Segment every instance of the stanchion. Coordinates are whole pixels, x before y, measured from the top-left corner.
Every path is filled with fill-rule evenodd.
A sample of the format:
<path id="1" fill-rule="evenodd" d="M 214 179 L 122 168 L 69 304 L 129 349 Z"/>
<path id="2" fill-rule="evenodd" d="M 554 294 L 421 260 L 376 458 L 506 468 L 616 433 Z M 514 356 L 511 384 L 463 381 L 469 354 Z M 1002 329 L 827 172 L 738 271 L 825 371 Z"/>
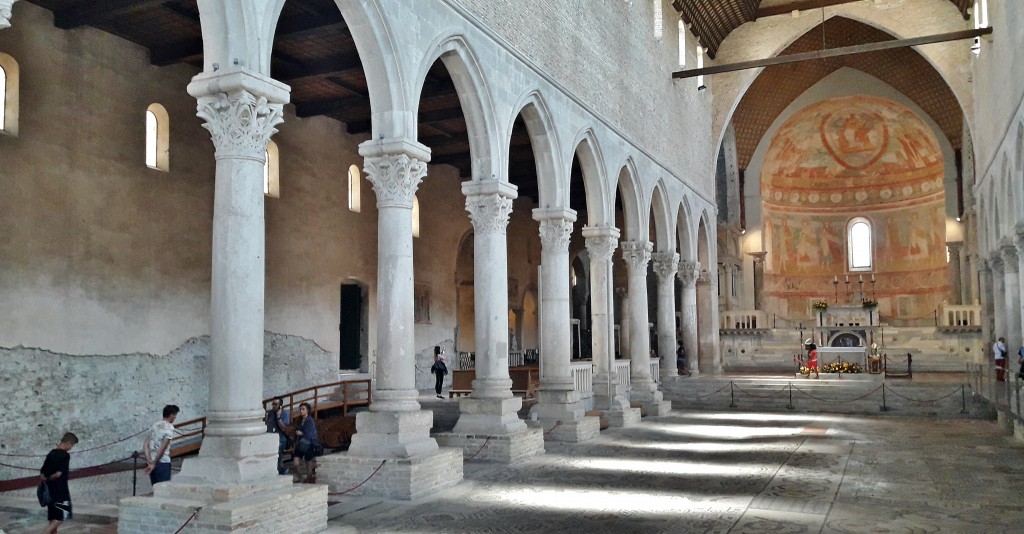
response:
<path id="1" fill-rule="evenodd" d="M 962 383 L 961 388 L 962 404 L 962 408 L 961 413 L 967 413 L 966 404 L 966 389 L 964 385 Z"/>
<path id="2" fill-rule="evenodd" d="M 880 407 L 880 411 L 887 411 L 889 410 L 886 403 L 885 384 L 883 383 L 881 388 L 882 392 L 882 406 Z"/>
<path id="3" fill-rule="evenodd" d="M 733 389 L 734 384 L 733 381 L 730 381 L 730 403 L 729 407 L 734 408 L 736 407 L 734 395 L 734 387 Z"/>
<path id="4" fill-rule="evenodd" d="M 792 382 L 789 382 L 789 403 L 786 407 L 791 410 L 795 409 L 795 405 L 794 407 L 793 402 Z"/>
<path id="5" fill-rule="evenodd" d="M 132 456 L 133 462 L 133 466 L 132 487 L 133 485 L 132 494 L 133 497 L 137 495 L 137 483 L 138 461 L 139 455 L 138 451 L 134 451 Z"/>

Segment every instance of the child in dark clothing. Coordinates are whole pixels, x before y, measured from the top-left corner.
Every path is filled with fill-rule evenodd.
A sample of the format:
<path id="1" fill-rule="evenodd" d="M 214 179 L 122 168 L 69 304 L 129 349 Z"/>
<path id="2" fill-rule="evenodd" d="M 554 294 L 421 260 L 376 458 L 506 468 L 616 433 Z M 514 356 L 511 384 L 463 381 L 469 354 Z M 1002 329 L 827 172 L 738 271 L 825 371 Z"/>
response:
<path id="1" fill-rule="evenodd" d="M 40 479 L 47 484 L 51 502 L 47 507 L 47 515 L 49 523 L 44 531 L 45 534 L 55 533 L 64 520 L 71 518 L 71 506 L 68 482 L 68 475 L 70 460 L 69 452 L 79 440 L 75 434 L 68 432 L 62 438 L 57 447 L 48 453 L 40 470 Z"/>

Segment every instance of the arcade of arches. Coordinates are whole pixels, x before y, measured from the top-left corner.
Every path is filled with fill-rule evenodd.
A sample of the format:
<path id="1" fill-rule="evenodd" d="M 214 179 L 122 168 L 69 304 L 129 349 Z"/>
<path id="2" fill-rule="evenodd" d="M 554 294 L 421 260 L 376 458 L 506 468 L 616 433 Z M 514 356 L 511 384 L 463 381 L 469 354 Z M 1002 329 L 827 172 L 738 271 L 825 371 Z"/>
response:
<path id="1" fill-rule="evenodd" d="M 295 485 L 275 474 L 277 437 L 264 433 L 262 398 L 348 377 L 373 380 L 373 404 L 358 414 L 349 450 L 322 458 L 317 476 L 333 490 L 361 485 L 357 494 L 415 500 L 462 481 L 464 457 L 513 465 L 545 453 L 545 442 L 585 442 L 600 435 L 600 420 L 618 428 L 642 425 L 641 414 L 664 415 L 692 376 L 736 371 L 791 372 L 796 327 L 826 345 L 880 346 L 892 353 L 913 353 L 919 370 L 948 371 L 983 361 L 994 337 L 1021 344 L 1024 271 L 1024 5 L 1014 2 L 965 2 L 957 0 L 829 1 L 819 10 L 797 0 L 609 1 L 585 10 L 573 3 L 464 0 L 172 0 L 168 1 L 0 0 L 0 391 L 17 417 L 0 421 L 0 449 L 16 453 L 34 450 L 66 429 L 108 443 L 150 425 L 163 404 L 181 405 L 183 418 L 208 417 L 202 451 L 152 497 L 122 500 L 119 529 L 180 525 L 181 499 L 201 503 L 262 502 L 269 532 L 277 508 L 294 499 L 288 531 L 316 532 L 327 523 L 327 485 Z M 989 36 L 778 66 L 673 80 L 671 71 L 816 50 L 960 31 L 991 24 Z M 420 404 L 436 345 L 444 349 L 453 368 L 472 371 L 471 392 L 458 400 L 458 419 L 450 432 L 431 433 L 432 413 Z M 197 528 L 235 529 L 253 518 L 230 506 L 223 516 L 201 516 Z M 526 409 L 509 366 L 536 368 L 535 397 Z M 85 452 L 78 461 L 101 460 L 100 453 Z"/>

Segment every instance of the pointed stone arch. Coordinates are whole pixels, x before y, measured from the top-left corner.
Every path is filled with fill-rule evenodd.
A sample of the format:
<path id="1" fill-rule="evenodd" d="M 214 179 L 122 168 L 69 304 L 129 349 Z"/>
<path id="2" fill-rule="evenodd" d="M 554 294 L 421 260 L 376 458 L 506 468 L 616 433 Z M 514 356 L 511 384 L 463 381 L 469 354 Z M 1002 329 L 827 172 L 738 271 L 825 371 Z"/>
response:
<path id="1" fill-rule="evenodd" d="M 561 168 L 556 163 L 557 155 L 561 153 L 556 130 L 552 121 L 550 112 L 544 99 L 538 90 L 534 89 L 524 94 L 513 108 L 513 113 L 507 122 L 507 129 L 503 136 L 501 145 L 502 155 L 507 159 L 514 125 L 517 117 L 522 115 L 531 142 L 537 174 L 538 195 L 537 206 L 548 207 L 567 205 L 561 195 L 563 179 L 557 170 Z M 502 180 L 507 181 L 508 166 L 506 164 L 501 170 Z"/>
<path id="2" fill-rule="evenodd" d="M 694 239 L 695 233 L 693 229 L 692 219 L 692 210 L 689 203 L 689 199 L 685 195 L 679 205 L 677 213 L 676 233 L 678 242 L 678 250 L 681 260 L 696 261 L 696 248 L 694 244 Z"/>
<path id="3" fill-rule="evenodd" d="M 659 180 L 652 191 L 650 207 L 650 216 L 653 223 L 656 237 L 655 250 L 663 252 L 674 252 L 673 233 L 675 228 L 672 217 L 672 209 L 668 199 L 666 188 L 663 181 Z"/>
<path id="4" fill-rule="evenodd" d="M 631 157 L 627 159 L 618 169 L 616 183 L 616 191 L 621 197 L 623 212 L 624 240 L 647 240 L 649 232 L 646 222 L 648 215 L 642 204 L 642 190 L 635 164 Z"/>
<path id="5" fill-rule="evenodd" d="M 462 35 L 454 34 L 438 38 L 420 63 L 415 78 L 417 82 L 415 92 L 410 98 L 414 105 L 413 116 L 417 115 L 427 73 L 437 60 L 442 61 L 454 84 L 466 123 L 470 151 L 472 174 L 472 180 L 489 180 L 499 178 L 494 164 L 499 158 L 495 151 L 499 145 L 496 141 L 493 113 L 493 108 L 486 81 L 479 63 L 471 47 Z"/>
<path id="6" fill-rule="evenodd" d="M 601 149 L 593 132 L 588 128 L 578 134 L 573 145 L 573 153 L 580 163 L 583 176 L 586 198 L 588 220 L 587 225 L 593 227 L 605 225 L 614 226 L 613 200 L 609 202 L 605 186 L 604 160 Z M 561 197 L 567 207 L 569 202 L 569 180 L 571 176 L 572 154 L 564 166 L 566 179 L 564 188 L 559 189 L 564 191 Z"/>

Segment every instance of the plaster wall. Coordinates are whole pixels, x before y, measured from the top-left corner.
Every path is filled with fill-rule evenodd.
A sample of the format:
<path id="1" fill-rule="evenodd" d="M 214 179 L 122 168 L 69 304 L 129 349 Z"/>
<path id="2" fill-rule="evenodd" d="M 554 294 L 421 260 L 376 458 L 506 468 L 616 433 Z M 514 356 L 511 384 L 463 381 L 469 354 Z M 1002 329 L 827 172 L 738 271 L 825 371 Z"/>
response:
<path id="1" fill-rule="evenodd" d="M 1019 116 L 1019 112 L 1024 96 L 1024 69 L 1018 68 L 1024 61 L 1024 33 L 1020 29 L 1024 23 L 1024 3 L 1004 0 L 989 0 L 989 19 L 994 32 L 990 38 L 983 38 L 980 54 L 973 57 L 973 82 L 975 97 L 974 115 L 976 119 L 971 122 L 975 148 L 977 175 L 980 180 L 995 165 L 997 152 L 1004 141 L 1012 138 L 1016 134 L 1011 127 Z"/>

